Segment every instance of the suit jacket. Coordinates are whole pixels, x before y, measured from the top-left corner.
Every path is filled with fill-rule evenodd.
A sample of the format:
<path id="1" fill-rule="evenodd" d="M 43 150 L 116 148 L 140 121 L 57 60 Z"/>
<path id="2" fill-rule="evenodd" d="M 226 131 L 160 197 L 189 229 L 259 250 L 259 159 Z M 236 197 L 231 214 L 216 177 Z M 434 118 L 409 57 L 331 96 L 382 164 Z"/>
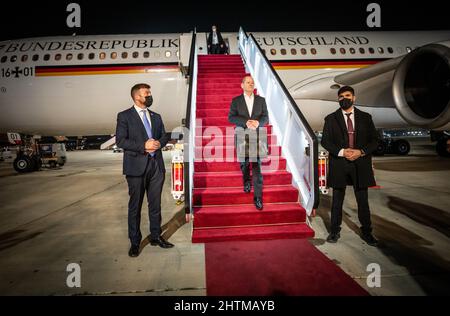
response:
<path id="1" fill-rule="evenodd" d="M 246 104 L 244 95 L 242 94 L 232 99 L 230 110 L 228 116 L 228 121 L 243 129 L 247 129 L 246 122 L 251 119 L 259 121 L 259 126 L 257 130 L 259 136 L 259 128 L 264 126 L 269 122 L 267 107 L 265 100 L 262 96 L 254 95 L 254 102 L 251 114 L 249 112 Z M 240 129 L 237 128 L 235 130 L 235 134 L 237 137 Z M 267 139 L 262 140 L 267 143 Z M 263 135 L 267 135 L 266 133 Z"/>
<path id="2" fill-rule="evenodd" d="M 218 44 L 220 45 L 224 45 L 225 43 L 221 34 L 219 31 L 216 31 L 218 38 Z M 207 39 L 207 43 L 208 45 L 212 45 L 212 42 L 213 32 L 210 32 Z"/>
<path id="3" fill-rule="evenodd" d="M 348 148 L 349 144 L 347 128 L 341 109 L 338 110 L 328 115 L 325 119 L 321 144 L 329 153 L 329 164 L 328 187 L 342 188 L 347 185 L 345 170 L 346 158 L 338 156 L 340 150 L 344 148 Z M 354 107 L 355 135 L 355 149 L 362 149 L 366 155 L 354 161 L 357 172 L 357 182 L 355 185 L 360 188 L 365 188 L 375 185 L 375 181 L 372 168 L 372 154 L 376 149 L 378 145 L 379 136 L 375 128 L 371 115 Z"/>
<path id="4" fill-rule="evenodd" d="M 134 106 L 119 113 L 117 117 L 116 138 L 117 145 L 124 150 L 123 169 L 123 174 L 131 176 L 141 176 L 144 174 L 147 162 L 149 158 L 147 153 L 145 151 L 145 143 L 148 139 L 148 137 L 143 123 Z M 162 119 L 160 115 L 154 112 L 149 110 L 152 130 L 153 139 L 158 140 L 162 147 L 156 151 L 154 159 L 156 159 L 161 172 L 165 172 L 165 168 L 161 150 L 167 143 L 171 135 L 166 133 Z"/>

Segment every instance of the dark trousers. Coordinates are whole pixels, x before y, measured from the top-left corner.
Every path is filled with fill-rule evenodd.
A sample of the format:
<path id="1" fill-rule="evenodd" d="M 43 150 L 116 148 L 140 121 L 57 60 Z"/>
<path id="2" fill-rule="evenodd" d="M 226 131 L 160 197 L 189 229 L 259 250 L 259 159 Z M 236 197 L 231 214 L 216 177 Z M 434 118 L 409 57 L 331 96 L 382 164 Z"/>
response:
<path id="1" fill-rule="evenodd" d="M 240 163 L 240 167 L 243 174 L 243 178 L 244 184 L 251 181 L 250 172 L 250 164 L 252 164 L 253 188 L 254 186 L 254 197 L 262 198 L 262 194 L 263 178 L 261 171 L 261 163 L 260 159 L 256 159 L 258 160 L 250 163 L 249 158 L 246 158 L 245 161 Z"/>
<path id="2" fill-rule="evenodd" d="M 155 158 L 149 156 L 146 168 L 144 174 L 138 177 L 130 176 L 126 176 L 129 190 L 128 219 L 128 234 L 132 245 L 138 246 L 142 239 L 140 228 L 141 212 L 143 202 L 144 194 L 147 193 L 148 208 L 150 223 L 150 234 L 152 239 L 158 239 L 161 233 L 161 195 L 165 177 L 165 173 L 161 171 Z"/>
<path id="3" fill-rule="evenodd" d="M 222 50 L 219 44 L 211 44 L 210 53 L 211 54 L 222 54 Z"/>
<path id="4" fill-rule="evenodd" d="M 370 211 L 368 201 L 368 188 L 359 188 L 357 184 L 356 165 L 352 162 L 346 161 L 345 171 L 347 183 L 353 185 L 355 195 L 358 207 L 358 216 L 361 226 L 361 232 L 364 234 L 369 234 L 372 232 L 372 228 L 370 216 Z M 342 188 L 333 188 L 333 194 L 331 212 L 331 233 L 337 233 L 341 231 L 342 215 L 342 210 L 346 187 Z"/>

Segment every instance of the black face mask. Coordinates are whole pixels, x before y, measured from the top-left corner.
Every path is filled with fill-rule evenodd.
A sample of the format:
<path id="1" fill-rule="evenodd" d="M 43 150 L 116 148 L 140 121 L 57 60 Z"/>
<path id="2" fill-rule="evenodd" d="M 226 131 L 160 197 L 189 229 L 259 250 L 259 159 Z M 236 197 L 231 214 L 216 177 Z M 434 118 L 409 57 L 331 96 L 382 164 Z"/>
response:
<path id="1" fill-rule="evenodd" d="M 352 100 L 347 98 L 342 98 L 344 99 L 339 100 L 340 107 L 344 110 L 346 110 L 350 108 L 353 105 L 353 101 Z"/>
<path id="2" fill-rule="evenodd" d="M 145 100 L 144 104 L 146 107 L 150 107 L 152 105 L 153 101 L 153 97 L 151 96 L 147 96 L 146 98 L 145 96 Z"/>

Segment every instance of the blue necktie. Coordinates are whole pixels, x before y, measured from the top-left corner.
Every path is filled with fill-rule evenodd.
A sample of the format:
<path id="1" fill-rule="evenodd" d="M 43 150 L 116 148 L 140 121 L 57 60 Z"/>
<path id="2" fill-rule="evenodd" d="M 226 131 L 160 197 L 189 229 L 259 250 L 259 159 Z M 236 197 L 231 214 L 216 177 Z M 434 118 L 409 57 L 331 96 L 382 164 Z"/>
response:
<path id="1" fill-rule="evenodd" d="M 149 138 L 150 139 L 152 139 L 152 133 L 150 124 L 147 118 L 146 113 L 147 110 L 142 110 L 144 126 L 146 131 Z M 154 152 L 149 154 L 152 156 L 152 158 L 155 154 Z"/>

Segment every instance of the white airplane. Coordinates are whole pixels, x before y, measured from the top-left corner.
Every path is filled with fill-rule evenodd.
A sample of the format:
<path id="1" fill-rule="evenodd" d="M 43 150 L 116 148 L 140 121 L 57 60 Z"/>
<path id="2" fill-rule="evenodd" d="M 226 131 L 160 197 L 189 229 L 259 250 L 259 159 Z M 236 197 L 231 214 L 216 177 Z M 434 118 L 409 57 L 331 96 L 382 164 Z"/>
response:
<path id="1" fill-rule="evenodd" d="M 167 131 L 179 126 L 185 116 L 188 86 L 184 73 L 187 62 L 181 62 L 190 48 L 189 34 L 142 34 L 138 35 L 111 35 L 32 38 L 0 42 L 0 133 L 17 132 L 30 135 L 71 136 L 113 134 L 118 112 L 132 105 L 129 89 L 136 83 L 145 82 L 151 85 L 155 102 L 152 109 L 162 115 Z M 268 58 L 295 99 L 300 109 L 314 130 L 320 131 L 325 116 L 337 108 L 336 93 L 338 87 L 347 84 L 355 87 L 358 107 L 372 114 L 378 128 L 420 127 L 437 131 L 441 148 L 449 138 L 445 132 L 450 129 L 449 101 L 450 97 L 450 31 L 421 31 L 417 32 L 328 32 L 253 33 Z M 239 54 L 237 33 L 223 33 L 231 54 Z M 206 33 L 197 33 L 197 43 L 200 54 L 206 54 Z"/>

